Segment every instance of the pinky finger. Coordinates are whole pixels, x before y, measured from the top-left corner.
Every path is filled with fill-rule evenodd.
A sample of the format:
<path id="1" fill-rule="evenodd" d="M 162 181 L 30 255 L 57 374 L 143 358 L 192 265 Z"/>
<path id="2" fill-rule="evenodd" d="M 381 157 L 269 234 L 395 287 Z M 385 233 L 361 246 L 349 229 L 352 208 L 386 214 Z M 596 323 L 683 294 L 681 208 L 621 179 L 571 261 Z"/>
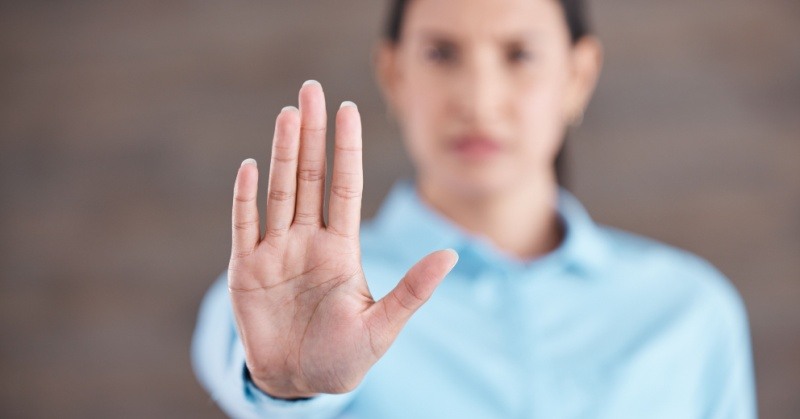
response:
<path id="1" fill-rule="evenodd" d="M 258 170 L 254 159 L 246 159 L 239 169 L 234 187 L 234 195 L 232 213 L 232 250 L 231 257 L 238 259 L 252 254 L 260 239 L 260 225 L 257 204 Z"/>

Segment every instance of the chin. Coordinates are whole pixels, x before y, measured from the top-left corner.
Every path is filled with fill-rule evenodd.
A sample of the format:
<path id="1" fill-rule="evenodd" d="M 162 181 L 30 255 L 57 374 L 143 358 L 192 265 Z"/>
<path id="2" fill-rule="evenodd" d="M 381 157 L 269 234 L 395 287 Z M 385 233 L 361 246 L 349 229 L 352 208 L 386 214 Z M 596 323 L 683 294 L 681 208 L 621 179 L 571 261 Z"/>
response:
<path id="1" fill-rule="evenodd" d="M 477 199 L 487 198 L 501 194 L 508 191 L 514 187 L 516 177 L 504 170 L 499 170 L 496 168 L 493 170 L 482 170 L 478 169 L 466 170 L 461 170 L 453 173 L 449 173 L 443 176 L 443 187 L 460 195 L 466 198 Z"/>

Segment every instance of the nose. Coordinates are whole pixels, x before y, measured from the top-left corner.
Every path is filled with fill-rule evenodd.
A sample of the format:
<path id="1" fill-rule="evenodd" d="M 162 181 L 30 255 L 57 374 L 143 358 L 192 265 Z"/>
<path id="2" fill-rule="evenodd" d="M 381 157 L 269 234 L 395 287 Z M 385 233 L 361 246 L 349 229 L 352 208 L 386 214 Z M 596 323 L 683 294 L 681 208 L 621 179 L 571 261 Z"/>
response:
<path id="1" fill-rule="evenodd" d="M 504 93 L 503 76 L 501 70 L 497 64 L 493 62 L 488 53 L 476 53 L 462 63 L 460 71 L 454 78 L 455 91 L 453 97 L 453 106 L 460 119 L 469 125 L 484 126 L 491 126 L 500 116 Z"/>

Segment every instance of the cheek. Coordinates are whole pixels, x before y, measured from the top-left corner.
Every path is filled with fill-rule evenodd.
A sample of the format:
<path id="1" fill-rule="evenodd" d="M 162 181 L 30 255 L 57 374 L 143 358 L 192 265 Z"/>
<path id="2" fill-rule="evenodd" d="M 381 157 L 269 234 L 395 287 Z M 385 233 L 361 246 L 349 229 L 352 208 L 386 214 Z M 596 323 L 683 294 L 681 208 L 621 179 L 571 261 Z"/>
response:
<path id="1" fill-rule="evenodd" d="M 402 114 L 399 121 L 408 147 L 415 158 L 424 157 L 419 155 L 424 152 L 429 155 L 436 148 L 437 128 L 443 126 L 442 105 L 442 96 L 430 83 L 426 83 L 424 79 L 416 78 L 414 83 L 407 83 L 403 86 L 402 101 Z"/>
<path id="2" fill-rule="evenodd" d="M 563 138 L 564 128 L 562 120 L 563 92 L 558 83 L 540 83 L 521 92 L 516 107 L 518 111 L 517 120 L 519 124 L 519 132 L 521 144 L 526 154 L 534 154 L 538 157 L 547 159 L 554 158 L 559 148 Z"/>
<path id="3" fill-rule="evenodd" d="M 402 137 L 407 153 L 410 158 L 412 163 L 418 171 L 424 171 L 425 167 L 429 166 L 431 161 L 435 161 L 436 157 L 435 141 L 432 141 L 434 135 L 431 131 L 431 127 L 436 125 L 430 119 L 430 113 L 427 112 L 428 102 L 424 98 L 424 94 L 418 91 L 406 90 L 403 95 L 403 109 L 398 121 L 402 133 Z"/>

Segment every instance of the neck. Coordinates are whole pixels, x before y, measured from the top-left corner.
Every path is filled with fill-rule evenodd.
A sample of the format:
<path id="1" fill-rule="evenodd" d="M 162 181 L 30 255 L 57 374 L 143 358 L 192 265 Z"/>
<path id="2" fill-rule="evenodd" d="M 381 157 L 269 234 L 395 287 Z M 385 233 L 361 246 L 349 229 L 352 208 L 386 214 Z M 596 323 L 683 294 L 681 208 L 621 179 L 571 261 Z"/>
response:
<path id="1" fill-rule="evenodd" d="M 452 188 L 430 182 L 419 181 L 418 186 L 420 195 L 425 202 L 470 233 L 486 237 L 502 251 L 522 260 L 530 260 L 551 252 L 559 245 L 563 237 L 563 229 L 557 215 L 556 206 L 558 195 L 558 187 L 554 175 L 536 177 L 537 181 L 528 182 L 491 194 L 465 196 Z"/>

